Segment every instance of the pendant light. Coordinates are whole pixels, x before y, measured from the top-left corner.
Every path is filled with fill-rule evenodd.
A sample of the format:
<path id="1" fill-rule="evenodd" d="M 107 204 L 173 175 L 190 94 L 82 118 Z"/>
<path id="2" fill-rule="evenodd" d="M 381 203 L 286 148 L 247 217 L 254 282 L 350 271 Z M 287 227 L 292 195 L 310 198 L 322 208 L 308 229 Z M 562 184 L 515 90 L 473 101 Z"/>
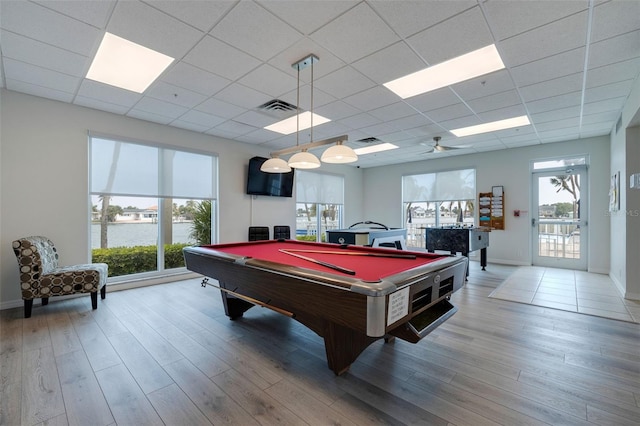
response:
<path id="1" fill-rule="evenodd" d="M 320 167 L 320 161 L 316 156 L 305 149 L 295 154 L 289 159 L 288 164 L 291 168 L 308 169 L 312 169 Z M 311 127 L 310 126 L 311 143 L 313 140 L 313 83 L 314 79 L 313 72 L 313 64 L 318 58 L 312 55 L 308 58 L 311 63 L 311 110 L 310 108 L 311 116 L 310 121 Z M 300 99 L 300 70 L 302 65 L 306 64 L 304 60 L 294 64 L 297 69 L 297 105 L 299 105 Z M 299 146 L 299 113 L 298 111 L 297 119 L 296 146 Z"/>

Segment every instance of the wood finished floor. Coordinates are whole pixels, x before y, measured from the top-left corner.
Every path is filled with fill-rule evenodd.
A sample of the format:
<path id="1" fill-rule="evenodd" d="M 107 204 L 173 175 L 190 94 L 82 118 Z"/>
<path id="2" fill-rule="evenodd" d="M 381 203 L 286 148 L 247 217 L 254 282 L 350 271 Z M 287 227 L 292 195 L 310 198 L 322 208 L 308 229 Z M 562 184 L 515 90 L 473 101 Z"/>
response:
<path id="1" fill-rule="evenodd" d="M 430 424 L 443 425 L 637 425 L 640 418 L 640 325 L 575 313 L 493 299 L 487 297 L 515 268 L 493 265 L 483 273 L 473 261 L 468 284 L 452 298 L 460 311 L 416 345 L 399 340 L 389 344 L 378 341 L 368 348 L 343 376 L 337 377 L 327 368 L 322 339 L 295 321 L 263 308 L 253 308 L 239 321 L 230 321 L 224 316 L 218 291 L 200 287 L 198 279 L 110 293 L 94 312 L 87 297 L 49 303 L 46 307 L 35 306 L 32 318 L 22 319 L 22 309 L 0 311 L 0 424 L 5 425 L 203 425 L 214 424 L 245 425 L 257 424 L 314 425 Z"/>

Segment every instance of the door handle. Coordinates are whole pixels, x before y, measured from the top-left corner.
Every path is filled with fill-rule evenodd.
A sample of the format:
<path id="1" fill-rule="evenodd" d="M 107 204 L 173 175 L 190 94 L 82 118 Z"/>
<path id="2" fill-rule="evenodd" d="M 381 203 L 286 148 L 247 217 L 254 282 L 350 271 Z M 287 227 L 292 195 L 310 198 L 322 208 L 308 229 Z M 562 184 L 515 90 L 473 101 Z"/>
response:
<path id="1" fill-rule="evenodd" d="M 532 227 L 535 227 L 536 225 L 536 220 L 537 219 L 533 218 L 531 220 Z"/>

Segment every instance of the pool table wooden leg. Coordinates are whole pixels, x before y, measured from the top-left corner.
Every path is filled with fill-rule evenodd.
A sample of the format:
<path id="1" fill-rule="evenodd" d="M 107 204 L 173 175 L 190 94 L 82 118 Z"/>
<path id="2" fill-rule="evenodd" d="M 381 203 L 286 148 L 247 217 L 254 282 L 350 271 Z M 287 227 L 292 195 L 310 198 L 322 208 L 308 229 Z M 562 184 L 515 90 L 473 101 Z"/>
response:
<path id="1" fill-rule="evenodd" d="M 379 338 L 370 337 L 366 335 L 349 328 L 327 321 L 324 325 L 323 335 L 325 344 L 328 366 L 336 375 L 340 375 L 346 372 L 362 351 Z"/>
<path id="2" fill-rule="evenodd" d="M 243 313 L 255 305 L 244 300 L 234 297 L 228 295 L 228 293 L 221 291 L 222 300 L 226 316 L 227 315 L 232 321 L 243 316 Z"/>

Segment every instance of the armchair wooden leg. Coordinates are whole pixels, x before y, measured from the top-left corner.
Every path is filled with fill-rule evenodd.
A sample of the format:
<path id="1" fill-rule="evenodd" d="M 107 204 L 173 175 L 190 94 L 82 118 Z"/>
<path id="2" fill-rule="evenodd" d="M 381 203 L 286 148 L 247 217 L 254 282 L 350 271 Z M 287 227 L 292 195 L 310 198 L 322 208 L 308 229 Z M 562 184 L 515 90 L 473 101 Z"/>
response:
<path id="1" fill-rule="evenodd" d="M 98 301 L 97 297 L 98 293 L 97 291 L 90 293 L 91 297 L 92 309 L 97 309 L 97 305 Z"/>
<path id="2" fill-rule="evenodd" d="M 24 317 L 26 318 L 30 318 L 31 316 L 32 309 L 33 303 L 33 299 L 25 299 L 24 302 Z"/>
<path id="3" fill-rule="evenodd" d="M 101 299 L 105 299 L 106 295 L 106 285 L 104 285 L 101 289 Z"/>
<path id="4" fill-rule="evenodd" d="M 48 305 L 49 299 L 48 297 L 43 297 L 42 299 L 41 297 L 41 302 L 42 306 Z"/>

